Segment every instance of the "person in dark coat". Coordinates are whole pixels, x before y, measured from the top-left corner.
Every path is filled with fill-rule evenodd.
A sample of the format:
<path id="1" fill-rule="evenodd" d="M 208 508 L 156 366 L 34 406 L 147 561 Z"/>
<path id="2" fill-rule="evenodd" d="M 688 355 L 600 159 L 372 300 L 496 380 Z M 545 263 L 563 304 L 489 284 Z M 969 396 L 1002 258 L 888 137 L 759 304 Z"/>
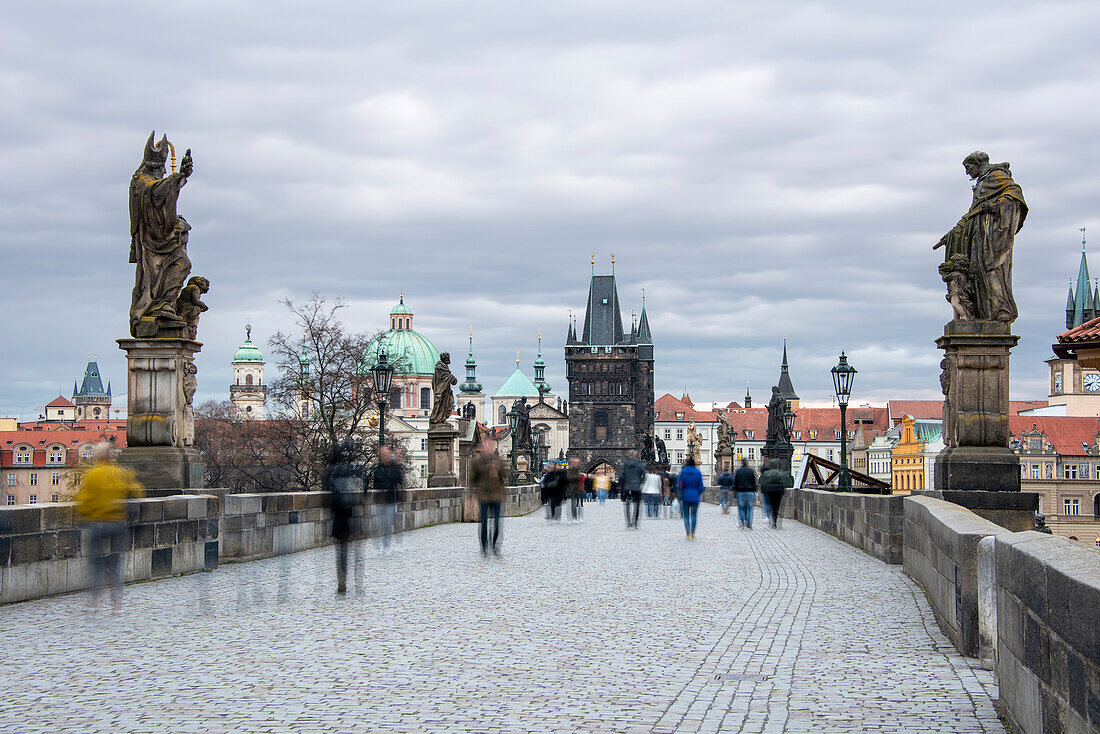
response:
<path id="1" fill-rule="evenodd" d="M 548 521 L 561 521 L 561 508 L 564 501 L 567 481 L 565 469 L 557 468 L 547 473 L 544 479 L 544 489 L 546 493 L 548 508 Z"/>
<path id="2" fill-rule="evenodd" d="M 398 510 L 398 503 L 402 501 L 405 481 L 403 471 L 392 448 L 384 445 L 379 450 L 379 462 L 375 468 L 372 477 L 373 488 L 378 492 L 377 500 L 380 504 L 381 512 L 379 536 L 382 555 L 390 555 L 394 535 L 401 525 Z"/>
<path id="3" fill-rule="evenodd" d="M 778 528 L 778 523 L 782 502 L 790 475 L 770 465 L 766 458 L 762 466 L 762 470 L 759 482 L 760 490 L 765 497 L 772 528 Z"/>
<path id="4" fill-rule="evenodd" d="M 565 480 L 563 484 L 564 496 L 570 500 L 570 523 L 582 523 L 584 486 L 590 479 L 580 472 L 580 461 L 578 457 L 571 457 L 565 472 Z"/>
<path id="5" fill-rule="evenodd" d="M 330 494 L 332 521 L 331 534 L 334 540 L 336 549 L 337 593 L 345 595 L 349 546 L 355 509 L 363 505 L 365 482 L 363 467 L 356 461 L 355 445 L 350 441 L 345 441 L 333 446 L 324 469 L 322 485 Z M 362 566 L 359 550 L 357 547 L 354 562 L 357 587 L 362 590 L 361 570 Z"/>
<path id="6" fill-rule="evenodd" d="M 641 486 L 645 478 L 646 471 L 645 466 L 639 459 L 638 451 L 631 450 L 624 461 L 618 477 L 618 482 L 623 503 L 625 520 L 627 529 L 637 529 L 641 502 Z"/>
<path id="7" fill-rule="evenodd" d="M 716 480 L 719 487 L 719 504 L 723 514 L 729 514 L 729 509 L 734 477 L 731 472 L 725 471 L 720 473 Z"/>
<path id="8" fill-rule="evenodd" d="M 751 529 L 753 517 L 753 510 L 756 499 L 757 479 L 755 471 L 748 464 L 747 460 L 742 457 L 741 464 L 733 476 L 733 489 L 738 508 L 740 525 L 742 528 Z"/>
<path id="9" fill-rule="evenodd" d="M 502 461 L 491 441 L 484 440 L 471 461 L 470 476 L 470 486 L 477 494 L 480 505 L 479 537 L 483 556 L 488 556 L 491 549 L 494 556 L 500 556 L 499 540 L 501 532 L 501 517 L 503 504 L 507 501 L 508 489 L 509 469 Z M 490 536 L 490 522 L 492 522 L 492 528 Z"/>

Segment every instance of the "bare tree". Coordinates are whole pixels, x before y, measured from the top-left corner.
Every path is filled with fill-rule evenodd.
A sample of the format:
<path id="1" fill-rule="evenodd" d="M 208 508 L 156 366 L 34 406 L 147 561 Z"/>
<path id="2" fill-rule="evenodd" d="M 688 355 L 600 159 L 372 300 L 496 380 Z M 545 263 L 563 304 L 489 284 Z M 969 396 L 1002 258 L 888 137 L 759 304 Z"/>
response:
<path id="1" fill-rule="evenodd" d="M 291 429 L 281 420 L 262 421 L 240 418 L 228 401 L 209 401 L 196 407 L 195 436 L 195 447 L 202 453 L 204 461 L 204 480 L 207 487 L 222 487 L 232 492 L 284 491 L 293 484 L 293 475 L 282 448 L 291 438 Z"/>
<path id="2" fill-rule="evenodd" d="M 372 337 L 365 333 L 349 333 L 339 316 L 345 305 L 340 299 L 330 302 L 315 292 L 308 301 L 299 304 L 287 299 L 282 302 L 294 315 L 302 334 L 298 338 L 278 331 L 268 340 L 280 374 L 268 387 L 273 416 L 285 433 L 269 447 L 288 468 L 296 485 L 302 488 L 315 489 L 320 486 L 325 460 L 334 446 L 349 441 L 356 447 L 356 460 L 365 463 L 373 461 L 377 446 L 370 440 L 368 423 L 374 404 L 370 365 L 363 364 L 363 355 Z"/>

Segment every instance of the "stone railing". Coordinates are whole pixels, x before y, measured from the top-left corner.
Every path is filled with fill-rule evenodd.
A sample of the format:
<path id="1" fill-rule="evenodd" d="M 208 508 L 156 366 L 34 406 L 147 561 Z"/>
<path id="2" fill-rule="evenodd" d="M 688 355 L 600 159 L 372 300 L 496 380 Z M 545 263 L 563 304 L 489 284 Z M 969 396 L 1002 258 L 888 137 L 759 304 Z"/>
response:
<path id="1" fill-rule="evenodd" d="M 923 587 L 939 625 L 961 653 L 979 658 L 983 666 L 993 669 L 1000 685 L 1000 707 L 1016 731 L 1027 734 L 1100 730 L 1100 551 L 1065 539 L 1029 531 L 1014 532 L 958 504 L 932 496 L 878 496 L 801 489 L 788 491 L 783 515 L 829 533 L 886 561 L 897 563 L 895 548 L 900 548 L 903 570 Z M 996 505 L 977 497 L 978 511 L 1019 528 L 1034 499 L 1023 497 L 996 498 Z"/>
<path id="2" fill-rule="evenodd" d="M 839 538 L 890 564 L 902 564 L 903 496 L 846 493 L 809 489 L 793 489 L 787 491 L 783 500 L 782 517 L 793 519 Z"/>
<path id="3" fill-rule="evenodd" d="M 86 547 L 83 529 L 76 521 L 72 502 L 0 508 L 0 604 L 84 589 L 91 586 L 90 557 Z M 147 498 L 131 502 L 129 528 L 124 547 L 111 549 L 123 553 L 123 577 L 128 582 L 216 568 L 218 564 L 219 509 L 216 496 L 193 495 L 185 497 Z"/>
<path id="4" fill-rule="evenodd" d="M 219 562 L 259 559 L 319 547 L 330 543 L 331 516 L 327 492 L 289 492 L 258 494 L 230 494 L 211 489 L 212 494 L 195 494 L 153 497 L 131 501 L 129 531 L 123 552 L 124 578 L 128 582 L 216 568 Z M 71 502 L 0 508 L 0 604 L 86 589 L 91 586 L 90 558 L 85 549 L 82 527 L 77 523 Z M 477 518 L 478 505 L 464 487 L 409 489 L 397 507 L 398 531 L 402 531 Z M 377 492 L 368 492 L 364 505 L 357 509 L 352 524 L 353 538 L 377 537 L 381 530 L 384 507 Z M 538 486 L 511 487 L 504 511 L 507 516 L 524 515 L 540 507 Z"/>

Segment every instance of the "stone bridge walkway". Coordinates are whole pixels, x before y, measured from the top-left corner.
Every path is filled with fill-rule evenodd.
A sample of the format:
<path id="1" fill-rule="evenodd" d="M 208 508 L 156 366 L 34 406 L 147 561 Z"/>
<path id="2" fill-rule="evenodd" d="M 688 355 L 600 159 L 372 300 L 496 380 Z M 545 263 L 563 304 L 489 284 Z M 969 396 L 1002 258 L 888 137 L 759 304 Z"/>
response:
<path id="1" fill-rule="evenodd" d="M 325 548 L 270 560 L 222 566 L 217 572 L 127 586 L 123 613 L 90 615 L 85 593 L 0 607 L 0 731 L 39 732 L 664 732 L 1003 732 L 988 695 L 989 675 L 972 669 L 939 631 L 920 590 L 900 572 L 826 535 L 789 521 L 778 533 L 762 527 L 746 532 L 712 506 L 701 507 L 698 541 L 687 543 L 679 520 L 642 520 L 640 531 L 624 531 L 618 502 L 602 507 L 587 506 L 586 524 L 547 526 L 540 514 L 505 521 L 504 560 L 484 561 L 477 552 L 474 525 L 449 525 L 410 532 L 400 553 L 380 558 L 364 543 L 364 584 L 345 598 L 334 598 L 333 549 Z"/>

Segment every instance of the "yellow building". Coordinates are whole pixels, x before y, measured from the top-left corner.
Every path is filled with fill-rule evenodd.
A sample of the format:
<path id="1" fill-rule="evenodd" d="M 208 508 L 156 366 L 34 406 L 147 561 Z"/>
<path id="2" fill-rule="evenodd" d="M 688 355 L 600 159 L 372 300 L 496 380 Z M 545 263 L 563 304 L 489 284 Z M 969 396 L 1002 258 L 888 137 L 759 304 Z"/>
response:
<path id="1" fill-rule="evenodd" d="M 916 490 L 933 489 L 932 462 L 941 447 L 942 421 L 938 419 L 917 419 L 907 414 L 901 419 L 901 431 L 899 441 L 891 451 L 892 474 L 892 486 L 895 494 L 906 494 Z"/>

